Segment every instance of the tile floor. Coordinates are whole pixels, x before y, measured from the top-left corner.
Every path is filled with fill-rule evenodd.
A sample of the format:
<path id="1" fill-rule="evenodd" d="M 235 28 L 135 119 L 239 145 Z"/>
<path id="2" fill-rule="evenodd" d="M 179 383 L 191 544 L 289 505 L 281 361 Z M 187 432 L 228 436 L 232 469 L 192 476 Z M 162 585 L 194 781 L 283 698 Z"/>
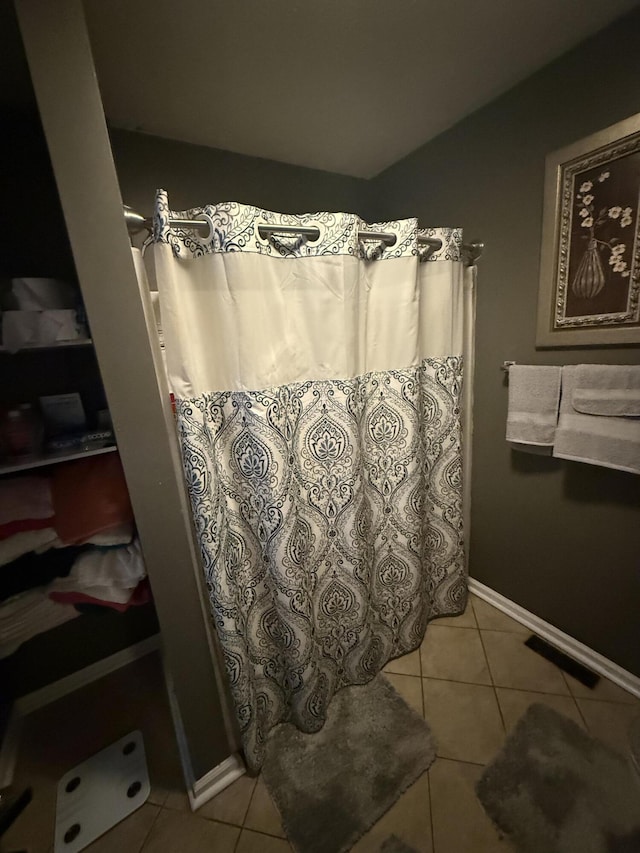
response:
<path id="1" fill-rule="evenodd" d="M 438 757 L 432 766 L 352 849 L 358 853 L 377 853 L 388 835 L 395 834 L 420 853 L 510 853 L 511 845 L 500 839 L 475 797 L 474 784 L 503 743 L 505 735 L 531 702 L 543 702 L 572 718 L 591 733 L 619 749 L 625 749 L 625 732 L 640 701 L 604 679 L 590 691 L 522 644 L 528 630 L 473 595 L 464 615 L 432 622 L 422 648 L 387 665 L 384 673 L 398 691 L 430 723 L 438 745 Z M 23 849 L 33 853 L 52 853 L 56 780 L 72 766 L 135 728 L 143 729 L 152 784 L 150 801 L 87 849 L 93 853 L 286 853 L 291 850 L 276 809 L 262 780 L 243 777 L 192 815 L 182 784 L 158 656 L 151 655 L 26 718 L 15 782 L 33 785 L 35 799 L 6 835 L 3 850 Z"/>

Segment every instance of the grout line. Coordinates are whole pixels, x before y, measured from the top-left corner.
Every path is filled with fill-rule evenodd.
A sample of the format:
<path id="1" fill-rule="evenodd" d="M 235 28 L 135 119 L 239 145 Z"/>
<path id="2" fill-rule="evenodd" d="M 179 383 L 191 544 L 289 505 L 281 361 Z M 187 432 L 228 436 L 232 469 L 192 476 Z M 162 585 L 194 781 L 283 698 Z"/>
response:
<path id="1" fill-rule="evenodd" d="M 147 843 L 160 814 L 161 814 L 164 809 L 163 805 L 157 807 L 157 812 L 139 848 L 138 849 L 138 853 L 143 853 L 144 848 Z"/>
<path id="2" fill-rule="evenodd" d="M 437 755 L 436 758 L 427 772 L 429 802 L 430 820 L 431 845 L 432 853 L 436 853 L 433 817 L 432 781 L 430 771 L 437 759 Z"/>
<path id="3" fill-rule="evenodd" d="M 473 603 L 473 594 L 469 592 L 468 596 L 468 600 L 467 607 L 471 612 L 475 626 L 475 627 L 479 629 L 479 625 L 477 617 Z"/>
<path id="4" fill-rule="evenodd" d="M 239 830 L 237 838 L 233 849 L 233 853 L 236 853 L 237 850 L 240 842 L 241 837 L 243 833 L 244 829 L 242 826 Z"/>
<path id="5" fill-rule="evenodd" d="M 257 784 L 258 777 L 255 777 L 253 786 L 250 797 L 248 799 L 247 805 L 241 822 L 240 827 L 243 828 L 249 811 L 250 806 Z"/>
<path id="6" fill-rule="evenodd" d="M 578 701 L 577 697 L 572 697 L 577 708 L 579 716 L 583 721 L 586 729 L 590 734 L 591 730 L 585 715 L 582 710 Z M 595 732 L 594 735 L 595 737 Z"/>
<path id="7" fill-rule="evenodd" d="M 272 838 L 290 843 L 287 836 L 277 835 L 267 832 L 263 830 L 258 830 L 254 828 L 248 827 L 242 827 L 240 832 L 245 831 Z M 236 824 L 233 828 L 238 828 Z"/>
<path id="8" fill-rule="evenodd" d="M 478 627 L 478 632 L 488 672 L 489 672 L 495 700 L 499 713 L 504 733 L 507 734 L 507 728 L 506 723 L 499 699 L 497 692 L 495 681 L 489 661 L 489 657 L 486 650 L 481 630 Z"/>
<path id="9" fill-rule="evenodd" d="M 422 680 L 423 676 L 422 658 L 421 654 L 422 642 L 418 649 L 418 656 L 420 675 L 421 682 L 420 683 L 420 689 L 422 700 L 422 716 L 426 721 L 426 708 L 424 694 L 424 685 Z"/>
<path id="10" fill-rule="evenodd" d="M 260 773 L 256 778 L 254 786 L 250 796 L 245 815 L 243 820 L 242 827 L 243 828 L 245 827 L 247 818 L 250 810 L 250 808 L 254 798 L 259 778 Z"/>
<path id="11" fill-rule="evenodd" d="M 569 693 L 562 693 L 550 691 L 543 691 L 538 689 L 518 687 L 502 684 L 490 684 L 478 682 L 463 681 L 451 678 L 436 677 L 435 676 L 422 676 L 423 680 L 441 681 L 445 682 L 485 687 L 493 687 L 517 692 L 532 693 L 538 694 L 544 696 L 555 696 L 563 698 L 583 699 L 586 701 L 593 701 L 616 705 L 629 706 L 633 706 L 634 703 L 625 702 L 614 700 L 595 699 L 591 697 L 576 697 Z M 408 677 L 419 677 L 412 675 Z M 397 673 L 388 673 L 392 675 Z"/>
<path id="12" fill-rule="evenodd" d="M 461 763 L 470 765 L 476 767 L 486 767 L 490 762 L 483 763 L 481 762 L 476 762 L 468 760 L 454 758 L 436 753 L 437 758 L 448 761 L 453 761 Z"/>
<path id="13" fill-rule="evenodd" d="M 578 702 L 576 698 L 572 696 L 573 701 L 578 711 L 578 714 L 580 718 L 584 723 L 587 732 L 590 732 L 590 728 L 586 718 L 582 711 Z"/>
<path id="14" fill-rule="evenodd" d="M 607 699 L 592 695 L 590 696 L 576 696 L 573 691 L 567 677 L 567 673 L 560 669 L 562 675 L 569 691 L 571 698 L 573 698 L 582 718 L 586 720 L 582 714 L 577 699 L 583 699 L 589 701 L 605 702 L 610 704 L 619 705 L 633 705 L 637 703 L 633 702 L 626 702 L 621 700 Z M 605 681 L 608 679 L 601 677 Z"/>
<path id="15" fill-rule="evenodd" d="M 576 696 L 571 693 L 570 695 L 576 700 L 583 700 L 589 702 L 596 702 L 610 705 L 632 707 L 637 707 L 638 703 L 619 700 L 609 699 L 593 696 Z"/>

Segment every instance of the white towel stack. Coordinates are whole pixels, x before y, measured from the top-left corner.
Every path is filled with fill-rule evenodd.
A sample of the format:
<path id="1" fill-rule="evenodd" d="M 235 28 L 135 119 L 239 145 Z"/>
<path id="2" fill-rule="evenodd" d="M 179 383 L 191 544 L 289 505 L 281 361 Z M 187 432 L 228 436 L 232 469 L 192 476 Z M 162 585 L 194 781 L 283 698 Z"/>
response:
<path id="1" fill-rule="evenodd" d="M 562 397 L 553 453 L 555 457 L 593 464 L 633 473 L 640 474 L 640 366 L 593 365 L 564 366 L 562 373 Z"/>
<path id="2" fill-rule="evenodd" d="M 545 455 L 551 455 L 553 447 L 558 416 L 561 380 L 561 368 L 553 366 L 512 365 L 509 370 L 509 394 L 506 439 L 514 449 Z"/>

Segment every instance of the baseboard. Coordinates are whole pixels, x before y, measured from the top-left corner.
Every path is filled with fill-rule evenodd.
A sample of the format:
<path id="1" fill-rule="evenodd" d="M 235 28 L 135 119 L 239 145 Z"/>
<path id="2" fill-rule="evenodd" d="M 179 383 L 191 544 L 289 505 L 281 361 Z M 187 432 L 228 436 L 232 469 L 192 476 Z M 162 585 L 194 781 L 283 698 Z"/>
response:
<path id="1" fill-rule="evenodd" d="M 202 777 L 195 779 L 179 707 L 173 687 L 173 680 L 169 671 L 165 668 L 165 678 L 170 707 L 189 801 L 192 810 L 195 811 L 223 790 L 238 778 L 246 773 L 246 768 L 239 754 L 234 753 L 210 770 Z"/>
<path id="2" fill-rule="evenodd" d="M 640 678 L 624 669 L 615 663 L 509 599 L 473 578 L 469 578 L 469 590 L 478 597 L 486 601 L 532 631 L 555 647 L 598 674 L 610 680 L 635 696 L 640 697 Z"/>
<path id="3" fill-rule="evenodd" d="M 188 792 L 191 808 L 195 811 L 208 801 L 214 797 L 238 778 L 246 773 L 246 768 L 239 754 L 232 754 L 203 777 L 195 781 L 192 787 Z"/>
<path id="4" fill-rule="evenodd" d="M 24 716 L 69 694 L 161 648 L 160 634 L 155 634 L 148 638 L 111 655 L 31 693 L 17 699 L 14 704 L 14 712 L 19 716 Z"/>

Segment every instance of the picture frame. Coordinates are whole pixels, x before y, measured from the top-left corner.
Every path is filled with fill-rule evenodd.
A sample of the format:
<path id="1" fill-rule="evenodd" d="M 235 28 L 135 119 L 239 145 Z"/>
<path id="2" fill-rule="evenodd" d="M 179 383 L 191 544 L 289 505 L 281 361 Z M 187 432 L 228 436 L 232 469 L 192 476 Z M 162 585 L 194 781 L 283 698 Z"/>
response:
<path id="1" fill-rule="evenodd" d="M 536 348 L 625 345 L 640 344 L 640 113 L 548 155 L 546 163 L 536 342 Z"/>

